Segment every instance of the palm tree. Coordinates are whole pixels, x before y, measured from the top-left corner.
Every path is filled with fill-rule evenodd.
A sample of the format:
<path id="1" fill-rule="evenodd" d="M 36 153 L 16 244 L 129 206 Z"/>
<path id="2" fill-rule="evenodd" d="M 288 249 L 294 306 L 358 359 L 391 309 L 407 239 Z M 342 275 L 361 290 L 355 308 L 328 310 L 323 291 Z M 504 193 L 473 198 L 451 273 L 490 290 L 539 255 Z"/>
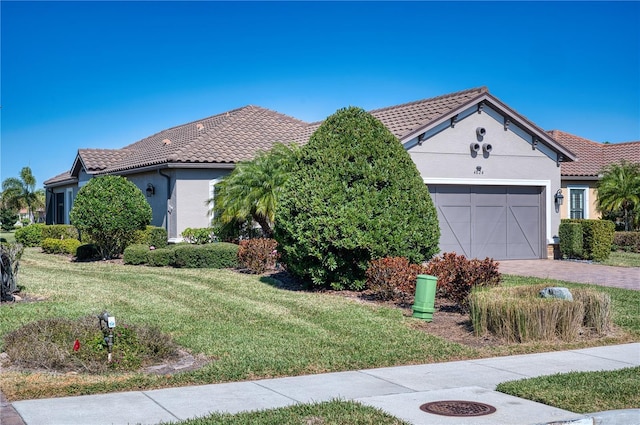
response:
<path id="1" fill-rule="evenodd" d="M 279 193 L 288 176 L 288 171 L 298 156 L 299 148 L 295 145 L 285 145 L 278 142 L 270 151 L 259 153 L 253 160 L 238 163 L 232 173 L 216 185 L 214 197 L 206 202 L 213 205 L 214 221 L 223 225 L 231 223 L 238 223 L 254 221 L 258 223 L 266 237 L 273 237 L 273 226 Z"/>
<path id="2" fill-rule="evenodd" d="M 598 183 L 597 198 L 597 207 L 600 212 L 610 212 L 621 211 L 623 215 L 625 226 L 625 231 L 630 231 L 632 228 L 634 210 L 637 210 L 640 203 L 640 164 L 632 163 L 623 160 L 617 164 L 611 164 L 604 168 L 602 172 L 602 177 Z"/>
<path id="3" fill-rule="evenodd" d="M 23 167 L 20 173 L 20 178 L 13 177 L 5 179 L 2 183 L 2 196 L 3 202 L 6 206 L 13 207 L 18 209 L 26 207 L 28 211 L 30 223 L 33 223 L 34 217 L 34 208 L 41 207 L 41 203 L 44 198 L 44 191 L 41 189 L 35 190 L 36 180 L 32 173 L 30 167 Z"/>

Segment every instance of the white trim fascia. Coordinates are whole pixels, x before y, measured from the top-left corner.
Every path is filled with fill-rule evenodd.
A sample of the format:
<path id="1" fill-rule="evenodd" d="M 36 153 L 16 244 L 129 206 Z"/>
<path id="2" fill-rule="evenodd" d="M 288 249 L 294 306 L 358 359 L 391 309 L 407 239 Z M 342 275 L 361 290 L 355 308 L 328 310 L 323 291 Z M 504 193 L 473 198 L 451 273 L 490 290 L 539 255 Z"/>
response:
<path id="1" fill-rule="evenodd" d="M 464 178 L 460 179 L 454 178 L 437 178 L 423 178 L 423 182 L 428 186 L 429 184 L 450 185 L 462 185 L 485 186 L 528 186 L 545 187 L 546 199 L 545 211 L 546 229 L 547 244 L 553 244 L 554 240 L 551 234 L 551 208 L 554 204 L 553 203 L 551 187 L 551 180 L 509 179 L 482 179 Z"/>

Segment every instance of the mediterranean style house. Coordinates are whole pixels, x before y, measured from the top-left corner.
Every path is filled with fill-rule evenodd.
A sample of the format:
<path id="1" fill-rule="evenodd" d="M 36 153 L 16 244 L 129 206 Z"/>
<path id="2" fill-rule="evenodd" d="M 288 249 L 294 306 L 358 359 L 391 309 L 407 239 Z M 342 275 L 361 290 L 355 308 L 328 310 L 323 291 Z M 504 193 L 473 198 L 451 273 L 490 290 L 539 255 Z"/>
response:
<path id="1" fill-rule="evenodd" d="M 563 192 L 567 195 L 568 201 L 561 210 L 561 218 L 568 218 L 589 219 L 600 218 L 601 214 L 596 210 L 597 188 L 597 183 L 604 167 L 610 164 L 618 163 L 623 160 L 634 163 L 640 164 L 640 141 L 610 144 L 596 142 L 557 130 L 548 132 L 552 137 L 564 146 L 571 150 L 577 157 L 576 161 L 563 163 L 561 167 L 561 184 Z"/>
<path id="2" fill-rule="evenodd" d="M 573 188 L 562 184 L 561 171 L 577 158 L 572 150 L 494 96 L 485 87 L 481 87 L 371 111 L 399 140 L 414 161 L 436 205 L 441 229 L 440 249 L 443 253 L 453 251 L 470 257 L 508 259 L 547 258 L 557 240 L 558 227 L 565 210 L 559 193 Z M 70 210 L 78 190 L 94 176 L 110 174 L 125 176 L 145 193 L 153 211 L 153 225 L 166 227 L 171 242 L 180 240 L 182 231 L 188 227 L 207 227 L 210 222 L 208 199 L 212 198 L 214 185 L 232 170 L 237 162 L 251 159 L 256 152 L 268 150 L 277 142 L 305 144 L 322 122 L 308 123 L 258 106 L 247 106 L 164 130 L 120 149 L 80 149 L 69 170 L 46 181 L 47 201 L 47 223 L 68 223 Z"/>

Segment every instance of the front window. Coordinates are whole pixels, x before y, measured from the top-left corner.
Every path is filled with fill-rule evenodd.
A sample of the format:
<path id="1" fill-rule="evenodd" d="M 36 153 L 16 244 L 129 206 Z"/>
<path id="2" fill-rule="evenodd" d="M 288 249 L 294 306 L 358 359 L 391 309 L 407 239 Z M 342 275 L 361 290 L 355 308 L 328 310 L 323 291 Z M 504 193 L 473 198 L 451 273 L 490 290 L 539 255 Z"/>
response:
<path id="1" fill-rule="evenodd" d="M 570 200 L 569 205 L 569 217 L 572 219 L 583 219 L 588 218 L 586 212 L 586 189 L 582 188 L 569 188 L 569 196 Z"/>

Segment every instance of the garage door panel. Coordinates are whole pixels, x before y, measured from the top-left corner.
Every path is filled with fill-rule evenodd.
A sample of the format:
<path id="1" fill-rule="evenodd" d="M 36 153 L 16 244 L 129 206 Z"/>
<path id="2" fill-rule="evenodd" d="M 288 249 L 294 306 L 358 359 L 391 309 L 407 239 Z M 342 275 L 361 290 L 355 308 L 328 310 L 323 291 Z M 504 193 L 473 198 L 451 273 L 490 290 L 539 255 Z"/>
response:
<path id="1" fill-rule="evenodd" d="M 467 256 L 471 254 L 470 248 L 471 246 L 471 208 L 468 206 L 440 206 L 438 209 L 438 217 L 441 229 L 445 228 L 441 231 L 440 248 L 443 252 L 457 252 Z"/>
<path id="2" fill-rule="evenodd" d="M 507 242 L 509 255 L 510 258 L 519 258 L 533 256 L 537 256 L 540 252 L 540 237 L 541 231 L 539 218 L 540 216 L 540 209 L 536 206 L 520 206 L 509 208 L 510 214 L 507 231 L 509 237 Z"/>
<path id="3" fill-rule="evenodd" d="M 540 258 L 544 247 L 543 233 L 544 223 L 543 212 L 542 187 L 482 186 L 458 186 L 436 185 L 429 188 L 438 211 L 441 229 L 440 252 L 455 252 L 471 258 L 491 257 L 495 259 L 511 259 Z"/>

